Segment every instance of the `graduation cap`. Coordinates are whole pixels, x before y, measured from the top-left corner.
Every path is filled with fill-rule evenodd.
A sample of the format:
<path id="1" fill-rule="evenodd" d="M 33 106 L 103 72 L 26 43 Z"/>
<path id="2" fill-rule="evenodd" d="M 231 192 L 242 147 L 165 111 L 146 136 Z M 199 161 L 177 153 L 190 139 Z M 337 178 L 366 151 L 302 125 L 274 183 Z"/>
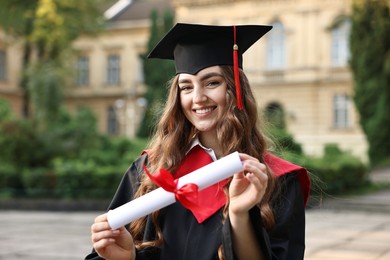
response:
<path id="1" fill-rule="evenodd" d="M 256 25 L 221 26 L 207 25 L 178 23 L 170 30 L 148 55 L 148 58 L 170 59 L 175 61 L 176 74 L 187 73 L 195 75 L 196 73 L 205 68 L 216 65 L 229 65 L 234 66 L 235 79 L 237 99 L 237 105 L 239 109 L 243 108 L 242 104 L 240 87 L 239 72 L 238 68 L 242 68 L 243 53 L 272 28 L 272 26 Z"/>

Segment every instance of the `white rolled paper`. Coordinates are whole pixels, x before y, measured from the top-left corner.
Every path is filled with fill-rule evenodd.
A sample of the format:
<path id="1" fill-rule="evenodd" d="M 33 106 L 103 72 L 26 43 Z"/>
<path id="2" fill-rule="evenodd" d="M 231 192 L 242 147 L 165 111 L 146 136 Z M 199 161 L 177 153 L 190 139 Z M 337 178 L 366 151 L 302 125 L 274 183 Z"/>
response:
<path id="1" fill-rule="evenodd" d="M 109 225 L 112 229 L 116 229 L 129 223 L 137 219 L 169 205 L 174 203 L 176 201 L 174 193 L 168 192 L 161 188 L 158 188 L 115 209 L 108 212 L 107 217 Z M 237 151 L 214 162 L 196 170 L 178 179 L 177 189 L 179 189 L 186 184 L 193 183 L 197 185 L 200 190 L 204 189 L 229 177 L 238 172 L 242 171 L 243 167 Z"/>

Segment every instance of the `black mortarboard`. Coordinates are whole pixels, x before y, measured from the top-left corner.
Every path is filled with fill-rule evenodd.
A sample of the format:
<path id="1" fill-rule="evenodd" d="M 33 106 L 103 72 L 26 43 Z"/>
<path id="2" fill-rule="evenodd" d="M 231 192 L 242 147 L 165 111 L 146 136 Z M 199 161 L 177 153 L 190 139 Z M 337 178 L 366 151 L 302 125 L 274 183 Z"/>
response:
<path id="1" fill-rule="evenodd" d="M 205 68 L 216 65 L 232 65 L 235 69 L 235 73 L 238 104 L 240 109 L 240 102 L 241 97 L 238 76 L 238 67 L 242 68 L 242 56 L 245 51 L 272 28 L 272 26 L 256 25 L 218 26 L 210 25 L 190 24 L 178 23 L 169 31 L 150 53 L 148 58 L 170 59 L 175 61 L 176 73 L 184 73 L 195 74 Z"/>

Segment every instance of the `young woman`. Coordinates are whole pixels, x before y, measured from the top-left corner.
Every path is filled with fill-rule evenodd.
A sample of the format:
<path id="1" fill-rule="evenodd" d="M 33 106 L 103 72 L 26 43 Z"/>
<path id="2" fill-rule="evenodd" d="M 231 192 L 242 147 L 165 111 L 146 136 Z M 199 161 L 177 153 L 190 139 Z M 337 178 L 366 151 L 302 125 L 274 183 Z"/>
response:
<path id="1" fill-rule="evenodd" d="M 113 230 L 109 226 L 106 214 L 98 216 L 91 228 L 94 251 L 86 259 L 236 259 L 303 259 L 304 253 L 305 217 L 304 208 L 309 192 L 309 181 L 307 173 L 304 169 L 280 159 L 267 152 L 266 139 L 258 127 L 258 108 L 247 79 L 242 70 L 242 54 L 271 28 L 267 26 L 214 26 L 187 24 L 177 24 L 163 39 L 149 55 L 153 58 L 174 59 L 177 73 L 172 80 L 166 105 L 155 134 L 147 150 L 128 169 L 109 208 L 113 209 L 158 187 L 144 172 L 144 164 L 152 174 L 162 169 L 168 170 L 174 178 L 178 178 L 235 151 L 239 151 L 244 170 L 230 178 L 198 192 L 198 204 L 204 209 L 200 212 L 189 210 L 178 202 L 133 222 L 128 226 Z"/>

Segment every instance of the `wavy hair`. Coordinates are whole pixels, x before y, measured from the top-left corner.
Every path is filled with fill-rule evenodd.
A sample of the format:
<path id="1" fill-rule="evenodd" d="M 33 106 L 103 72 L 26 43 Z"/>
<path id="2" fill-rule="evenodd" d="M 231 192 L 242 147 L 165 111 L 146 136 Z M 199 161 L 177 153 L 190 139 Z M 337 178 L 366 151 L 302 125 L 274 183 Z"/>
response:
<path id="1" fill-rule="evenodd" d="M 245 153 L 259 159 L 259 161 L 264 163 L 264 154 L 267 149 L 267 138 L 260 132 L 261 124 L 261 120 L 259 120 L 258 108 L 248 80 L 245 74 L 240 69 L 240 79 L 244 110 L 239 110 L 237 106 L 233 66 L 220 66 L 222 74 L 226 81 L 227 85 L 227 98 L 225 110 L 223 112 L 223 119 L 216 125 L 217 133 L 217 138 L 222 149 L 222 156 L 227 155 L 235 151 Z M 154 135 L 148 148 L 151 151 L 148 159 L 148 166 L 153 171 L 163 168 L 171 172 L 175 171 L 184 157 L 194 137 L 198 132 L 192 124 L 188 121 L 181 108 L 178 84 L 178 74 L 170 82 L 169 94 L 161 117 L 159 121 Z M 153 221 L 156 228 L 156 240 L 152 241 L 143 241 L 143 231 L 146 220 L 146 216 L 130 224 L 130 231 L 134 238 L 136 246 L 139 249 L 163 244 L 163 238 L 162 233 L 157 221 L 159 211 L 152 214 Z M 262 219 L 267 229 L 270 229 L 274 224 L 274 216 L 270 204 L 271 196 L 275 187 L 275 179 L 273 174 L 268 170 L 268 184 L 266 193 L 258 207 L 261 213 Z M 134 196 L 138 197 L 156 188 L 155 184 L 143 175 L 139 189 Z M 224 206 L 224 219 L 226 219 L 229 202 Z M 223 259 L 222 249 L 220 246 L 218 253 L 220 259 Z M 225 192 L 228 199 L 228 187 L 225 187 Z"/>

